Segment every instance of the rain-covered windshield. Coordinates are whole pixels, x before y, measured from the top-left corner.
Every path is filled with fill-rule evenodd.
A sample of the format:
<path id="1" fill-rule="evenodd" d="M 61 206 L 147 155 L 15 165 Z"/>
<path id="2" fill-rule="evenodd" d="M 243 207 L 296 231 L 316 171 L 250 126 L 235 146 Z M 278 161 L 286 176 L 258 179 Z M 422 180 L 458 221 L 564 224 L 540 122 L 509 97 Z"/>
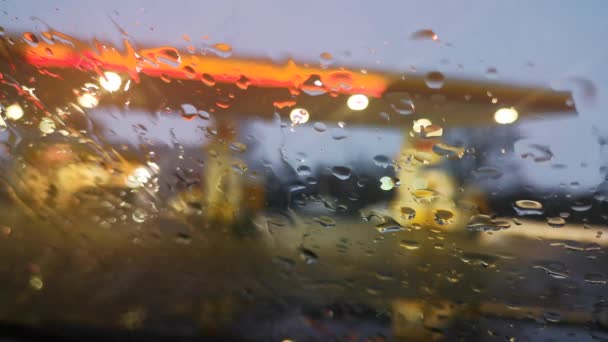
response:
<path id="1" fill-rule="evenodd" d="M 379 341 L 473 340 L 480 341 L 586 341 L 608 339 L 607 201 L 608 85 L 606 32 L 608 7 L 603 1 L 568 2 L 408 1 L 223 1 L 4 1 L 0 2 L 0 314 L 0 337 L 9 339 L 114 340 Z"/>

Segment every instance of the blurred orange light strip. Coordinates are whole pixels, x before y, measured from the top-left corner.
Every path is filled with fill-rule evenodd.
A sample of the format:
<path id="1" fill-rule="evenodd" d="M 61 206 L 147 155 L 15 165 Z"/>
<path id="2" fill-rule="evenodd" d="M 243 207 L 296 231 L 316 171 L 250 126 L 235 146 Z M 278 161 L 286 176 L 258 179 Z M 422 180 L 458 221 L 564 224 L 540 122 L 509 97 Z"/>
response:
<path id="1" fill-rule="evenodd" d="M 238 84 L 245 78 L 248 86 L 272 88 L 285 88 L 297 91 L 311 86 L 304 83 L 313 75 L 318 76 L 322 84 L 319 88 L 335 94 L 362 94 L 374 97 L 380 97 L 390 83 L 386 76 L 380 74 L 355 72 L 344 69 L 322 69 L 304 64 L 300 65 L 291 60 L 282 65 L 260 60 L 239 58 L 224 58 L 216 56 L 200 55 L 180 52 L 172 47 L 164 47 L 136 50 L 126 39 L 124 52 L 114 47 L 96 42 L 91 46 L 62 35 L 63 41 L 39 41 L 34 44 L 24 44 L 24 58 L 26 62 L 41 68 L 69 68 L 94 71 L 101 75 L 102 71 L 111 71 L 129 74 L 132 79 L 139 81 L 139 74 L 157 77 L 186 80 L 199 80 L 208 84 L 213 82 Z"/>

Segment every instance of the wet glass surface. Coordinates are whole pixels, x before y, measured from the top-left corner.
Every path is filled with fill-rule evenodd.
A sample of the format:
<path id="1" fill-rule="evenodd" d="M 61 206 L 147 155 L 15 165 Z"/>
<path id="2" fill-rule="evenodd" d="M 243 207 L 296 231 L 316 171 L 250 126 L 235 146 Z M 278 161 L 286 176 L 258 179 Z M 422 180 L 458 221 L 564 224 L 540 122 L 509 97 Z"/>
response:
<path id="1" fill-rule="evenodd" d="M 606 49 L 601 43 L 608 28 L 601 14 L 608 7 L 598 0 L 572 8 L 548 2 L 509 4 L 396 3 L 386 6 L 351 2 L 287 4 L 279 1 L 171 4 L 111 1 L 83 6 L 82 2 L 52 1 L 42 4 L 3 0 L 0 13 L 0 336 L 15 340 L 41 339 L 138 340 L 365 341 L 453 340 L 498 341 L 579 341 L 608 339 L 607 201 L 608 197 L 606 146 L 608 139 Z"/>

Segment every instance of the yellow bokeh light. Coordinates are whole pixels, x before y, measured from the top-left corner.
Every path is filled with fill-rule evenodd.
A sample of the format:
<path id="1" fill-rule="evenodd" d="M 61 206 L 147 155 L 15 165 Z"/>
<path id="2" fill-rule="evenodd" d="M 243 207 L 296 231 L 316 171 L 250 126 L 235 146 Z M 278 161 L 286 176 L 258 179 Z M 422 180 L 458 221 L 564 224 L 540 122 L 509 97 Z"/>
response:
<path id="1" fill-rule="evenodd" d="M 35 290 L 42 290 L 43 286 L 44 288 L 44 283 L 41 277 L 36 275 L 32 275 L 30 278 L 29 283 L 30 287 L 34 289 Z"/>
<path id="2" fill-rule="evenodd" d="M 414 132 L 419 133 L 421 133 L 422 129 L 423 129 L 428 126 L 432 125 L 432 122 L 429 120 L 425 118 L 420 118 L 422 119 L 415 120 L 413 124 L 413 128 Z"/>
<path id="3" fill-rule="evenodd" d="M 99 84 L 106 90 L 110 92 L 113 92 L 119 90 L 122 84 L 122 81 L 121 76 L 114 72 L 104 72 L 104 75 L 99 77 Z"/>
<path id="4" fill-rule="evenodd" d="M 494 120 L 499 124 L 511 124 L 515 122 L 518 118 L 518 113 L 515 109 L 511 107 L 512 108 L 501 108 L 496 111 L 494 115 Z"/>
<path id="5" fill-rule="evenodd" d="M 309 120 L 310 116 L 307 110 L 302 108 L 296 108 L 291 111 L 290 115 L 290 119 L 294 125 L 297 124 L 301 124 L 305 123 Z"/>
<path id="6" fill-rule="evenodd" d="M 99 101 L 94 95 L 87 93 L 85 93 L 80 96 L 77 99 L 80 106 L 87 108 L 93 108 L 97 106 L 99 102 Z"/>
<path id="7" fill-rule="evenodd" d="M 131 174 L 127 176 L 126 185 L 130 188 L 138 188 L 142 187 L 151 179 L 152 175 L 148 169 L 148 168 L 142 166 L 135 169 Z"/>
<path id="8" fill-rule="evenodd" d="M 21 106 L 17 103 L 11 105 L 6 108 L 6 117 L 11 120 L 15 121 L 20 119 L 24 116 L 24 112 Z"/>
<path id="9" fill-rule="evenodd" d="M 367 108 L 369 104 L 369 100 L 368 97 L 362 94 L 356 94 L 350 96 L 347 101 L 347 105 L 350 109 L 355 111 L 359 111 L 363 110 Z"/>

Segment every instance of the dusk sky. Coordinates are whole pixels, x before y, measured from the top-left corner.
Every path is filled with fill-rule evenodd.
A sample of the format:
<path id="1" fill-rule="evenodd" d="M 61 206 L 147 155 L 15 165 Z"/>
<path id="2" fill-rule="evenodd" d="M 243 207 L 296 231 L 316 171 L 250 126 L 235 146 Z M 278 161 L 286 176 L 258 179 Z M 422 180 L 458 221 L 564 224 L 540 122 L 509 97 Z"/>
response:
<path id="1" fill-rule="evenodd" d="M 600 0 L 579 2 L 571 1 L 413 1 L 320 1 L 294 2 L 274 0 L 254 1 L 71 1 L 35 1 L 0 1 L 1 25 L 8 31 L 38 31 L 46 29 L 42 21 L 59 31 L 85 39 L 98 38 L 120 44 L 122 37 L 114 22 L 127 32 L 135 43 L 186 46 L 183 35 L 188 35 L 196 47 L 204 44 L 203 36 L 208 36 L 208 43 L 227 43 L 233 46 L 235 55 L 267 56 L 279 60 L 289 56 L 301 61 L 317 61 L 322 52 L 332 53 L 335 64 L 406 72 L 412 67 L 422 71 L 438 70 L 450 77 L 485 78 L 486 70 L 491 67 L 498 69 L 498 82 L 530 83 L 536 85 L 572 90 L 579 113 L 577 117 L 565 119 L 546 119 L 518 124 L 522 134 L 533 140 L 550 146 L 555 155 L 555 161 L 573 166 L 557 173 L 536 165 L 523 165 L 532 182 L 548 185 L 571 179 L 590 185 L 599 183 L 603 179 L 598 169 L 608 154 L 598 143 L 598 136 L 608 137 L 608 72 L 604 64 L 608 57 L 608 46 L 605 42 L 608 31 L 608 2 Z M 410 34 L 421 29 L 433 29 L 439 37 L 439 42 L 410 40 Z M 306 135 L 315 133 L 309 128 L 290 137 L 290 143 L 296 146 L 311 138 Z M 268 148 L 273 147 L 280 135 L 270 127 L 257 129 L 266 130 Z M 594 96 L 584 96 L 580 81 L 589 82 L 597 90 Z M 394 141 L 387 149 L 397 151 L 400 143 Z M 583 170 L 574 166 L 586 161 L 589 166 Z M 309 144 L 308 148 L 315 150 L 322 145 Z"/>

